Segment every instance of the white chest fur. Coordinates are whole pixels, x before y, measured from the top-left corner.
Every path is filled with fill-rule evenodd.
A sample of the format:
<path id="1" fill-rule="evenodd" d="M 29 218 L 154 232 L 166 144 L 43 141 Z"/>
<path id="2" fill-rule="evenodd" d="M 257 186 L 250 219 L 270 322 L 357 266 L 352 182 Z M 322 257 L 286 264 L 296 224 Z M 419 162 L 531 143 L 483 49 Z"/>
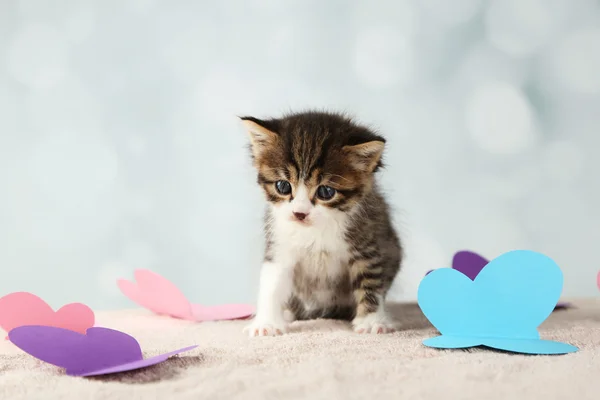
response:
<path id="1" fill-rule="evenodd" d="M 273 222 L 274 251 L 276 260 L 283 263 L 300 263 L 305 264 L 306 273 L 321 276 L 335 274 L 338 265 L 349 260 L 349 248 L 345 238 L 346 216 L 341 213 L 331 213 L 325 217 L 309 224 L 303 224 L 285 217 L 276 215 Z"/>
<path id="2" fill-rule="evenodd" d="M 346 271 L 346 266 L 350 257 L 348 244 L 345 238 L 347 215 L 338 211 L 326 210 L 315 211 L 314 220 L 307 224 L 292 220 L 286 215 L 274 215 L 273 225 L 274 253 L 276 263 L 302 270 L 298 275 L 310 282 L 310 292 L 296 293 L 304 302 L 307 308 L 320 307 L 330 304 L 334 297 L 334 292 L 327 282 L 336 282 Z"/>

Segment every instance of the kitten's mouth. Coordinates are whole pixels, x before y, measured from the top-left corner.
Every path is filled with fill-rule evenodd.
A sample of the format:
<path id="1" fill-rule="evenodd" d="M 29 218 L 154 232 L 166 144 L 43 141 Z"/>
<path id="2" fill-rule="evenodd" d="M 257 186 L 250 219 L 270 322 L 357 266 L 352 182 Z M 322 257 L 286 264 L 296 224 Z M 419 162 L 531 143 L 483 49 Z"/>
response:
<path id="1" fill-rule="evenodd" d="M 296 223 L 300 225 L 306 226 L 310 225 L 310 221 L 309 221 L 306 219 L 301 220 L 294 217 L 291 217 L 290 219 L 291 221 Z"/>

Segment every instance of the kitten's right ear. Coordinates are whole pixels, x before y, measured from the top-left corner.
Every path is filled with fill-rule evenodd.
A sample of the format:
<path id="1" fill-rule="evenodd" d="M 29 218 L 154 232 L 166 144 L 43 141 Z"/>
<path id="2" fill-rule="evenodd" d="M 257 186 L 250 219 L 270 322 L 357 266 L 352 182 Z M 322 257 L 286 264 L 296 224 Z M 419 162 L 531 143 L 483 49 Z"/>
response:
<path id="1" fill-rule="evenodd" d="M 357 170 L 370 173 L 376 171 L 381 165 L 381 157 L 385 146 L 385 142 L 381 140 L 373 140 L 368 142 L 356 145 L 349 145 L 342 147 L 348 156 L 350 162 Z"/>
<path id="2" fill-rule="evenodd" d="M 279 135 L 275 131 L 275 126 L 271 123 L 252 117 L 240 117 L 250 139 L 252 153 L 255 158 L 257 158 L 267 149 L 274 146 L 279 139 Z"/>

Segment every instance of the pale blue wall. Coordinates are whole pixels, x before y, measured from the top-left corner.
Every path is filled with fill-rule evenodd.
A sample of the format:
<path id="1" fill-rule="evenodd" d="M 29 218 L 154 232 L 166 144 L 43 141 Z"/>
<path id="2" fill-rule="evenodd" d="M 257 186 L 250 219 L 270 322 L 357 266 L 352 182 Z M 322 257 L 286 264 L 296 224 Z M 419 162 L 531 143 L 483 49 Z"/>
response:
<path id="1" fill-rule="evenodd" d="M 246 137 L 235 118 L 236 114 L 274 115 L 298 107 L 325 107 L 348 110 L 389 137 L 388 164 L 383 179 L 407 246 L 407 263 L 392 296 L 399 299 L 414 299 L 419 280 L 428 269 L 447 265 L 455 249 L 474 248 L 490 258 L 515 247 L 542 251 L 559 261 L 565 273 L 565 294 L 572 296 L 598 295 L 594 277 L 600 266 L 595 252 L 600 238 L 600 136 L 600 9 L 597 0 L 537 0 L 241 1 L 0 1 L 0 294 L 29 289 L 56 305 L 78 300 L 100 309 L 131 305 L 117 291 L 113 280 L 143 266 L 172 278 L 193 300 L 207 302 L 254 301 L 261 250 L 261 198 L 244 148 Z"/>

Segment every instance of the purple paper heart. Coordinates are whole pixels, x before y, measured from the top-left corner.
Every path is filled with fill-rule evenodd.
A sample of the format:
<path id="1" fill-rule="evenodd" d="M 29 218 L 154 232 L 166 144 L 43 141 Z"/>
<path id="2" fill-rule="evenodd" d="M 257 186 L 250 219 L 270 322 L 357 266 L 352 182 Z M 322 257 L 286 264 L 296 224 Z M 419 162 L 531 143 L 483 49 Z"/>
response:
<path id="1" fill-rule="evenodd" d="M 128 371 L 142 368 L 160 363 L 174 355 L 196 348 L 196 345 L 146 359 L 144 359 L 139 343 L 133 337 L 122 332 L 106 328 L 97 327 L 89 328 L 85 335 L 72 331 L 60 328 L 41 326 L 21 326 L 9 331 L 9 340 L 22 350 L 36 358 L 56 366 L 66 368 L 66 375 L 77 376 L 93 376 Z"/>
<path id="2" fill-rule="evenodd" d="M 474 252 L 468 251 L 458 251 L 454 256 L 452 262 L 452 268 L 462 273 L 468 277 L 473 281 L 480 272 L 489 262 L 489 261 L 478 254 Z"/>

